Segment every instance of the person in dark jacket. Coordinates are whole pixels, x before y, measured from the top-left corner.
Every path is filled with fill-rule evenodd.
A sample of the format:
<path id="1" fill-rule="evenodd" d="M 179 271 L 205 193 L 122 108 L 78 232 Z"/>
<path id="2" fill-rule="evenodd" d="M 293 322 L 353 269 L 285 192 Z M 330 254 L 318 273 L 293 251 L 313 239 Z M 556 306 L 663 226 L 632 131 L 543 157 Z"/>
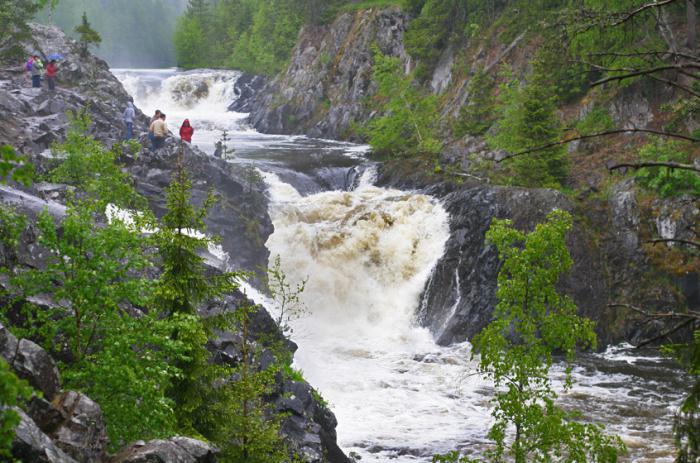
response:
<path id="1" fill-rule="evenodd" d="M 188 143 L 191 143 L 193 134 L 195 129 L 190 125 L 189 119 L 185 119 L 183 123 L 180 128 L 180 136 L 182 140 Z"/>
<path id="2" fill-rule="evenodd" d="M 133 124 L 135 116 L 135 110 L 132 102 L 128 102 L 123 114 L 123 119 L 127 129 L 126 139 L 129 140 L 133 138 Z"/>
<path id="3" fill-rule="evenodd" d="M 51 60 L 46 68 L 46 78 L 49 90 L 54 92 L 55 88 L 55 81 L 58 70 L 58 66 L 57 65 L 56 60 Z"/>

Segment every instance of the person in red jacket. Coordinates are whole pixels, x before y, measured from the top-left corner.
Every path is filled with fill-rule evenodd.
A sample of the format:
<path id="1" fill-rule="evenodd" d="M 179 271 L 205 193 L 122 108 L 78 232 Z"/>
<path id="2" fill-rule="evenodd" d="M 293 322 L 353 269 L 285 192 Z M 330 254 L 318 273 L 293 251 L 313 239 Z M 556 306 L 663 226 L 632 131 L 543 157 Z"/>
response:
<path id="1" fill-rule="evenodd" d="M 186 142 L 191 143 L 192 138 L 194 131 L 193 127 L 190 124 L 189 119 L 185 119 L 180 129 L 180 136 L 182 140 Z"/>
<path id="2" fill-rule="evenodd" d="M 58 67 L 55 60 L 51 60 L 49 64 L 47 65 L 46 70 L 46 78 L 48 85 L 48 89 L 54 92 L 55 88 L 55 81 L 56 75 L 58 71 Z"/>

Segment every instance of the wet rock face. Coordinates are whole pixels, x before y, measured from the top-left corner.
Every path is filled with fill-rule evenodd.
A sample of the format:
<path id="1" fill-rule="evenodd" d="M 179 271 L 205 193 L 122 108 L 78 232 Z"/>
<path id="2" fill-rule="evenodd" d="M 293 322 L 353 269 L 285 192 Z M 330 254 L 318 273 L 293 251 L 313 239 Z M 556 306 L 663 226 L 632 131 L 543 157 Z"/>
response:
<path id="1" fill-rule="evenodd" d="M 310 136 L 332 138 L 345 138 L 353 122 L 366 121 L 371 113 L 365 106 L 364 99 L 375 91 L 371 78 L 373 55 L 372 48 L 375 44 L 384 54 L 400 57 L 405 64 L 409 59 L 403 45 L 403 35 L 408 23 L 408 16 L 394 7 L 382 10 L 371 9 L 353 13 L 341 14 L 330 26 L 308 26 L 301 33 L 286 73 L 277 78 L 265 87 L 256 98 L 252 106 L 250 120 L 259 131 L 271 133 L 304 133 Z"/>
<path id="2" fill-rule="evenodd" d="M 46 351 L 35 343 L 27 339 L 18 339 L 4 326 L 0 323 L 0 353 L 20 378 L 27 380 L 31 386 L 41 391 L 48 400 L 54 397 L 60 388 L 60 380 L 59 373 L 54 361 Z"/>
<path id="3" fill-rule="evenodd" d="M 235 81 L 234 92 L 237 98 L 228 108 L 229 111 L 240 112 L 246 113 L 251 111 L 253 107 L 253 101 L 260 91 L 265 87 L 267 80 L 265 77 L 245 73 Z"/>
<path id="4" fill-rule="evenodd" d="M 16 433 L 12 448 L 12 453 L 14 457 L 24 462 L 49 463 L 78 463 L 72 458 L 55 445 L 49 437 L 41 431 L 31 418 L 22 411 L 17 409 L 21 420 L 16 429 Z"/>
<path id="5" fill-rule="evenodd" d="M 451 231 L 445 251 L 426 287 L 419 317 L 421 323 L 430 328 L 439 343 L 448 344 L 469 339 L 481 331 L 491 320 L 493 308 L 496 304 L 497 275 L 500 269 L 500 263 L 495 247 L 486 243 L 485 236 L 494 218 L 510 218 L 517 228 L 530 231 L 555 208 L 571 210 L 570 204 L 559 192 L 542 189 L 536 190 L 483 186 L 475 186 L 449 191 L 434 191 L 442 200 L 451 218 Z M 562 289 L 577 302 L 582 313 L 586 314 L 597 311 L 605 302 L 599 298 L 605 293 L 603 275 L 595 267 L 595 252 L 587 247 L 580 231 L 574 228 L 568 239 L 575 264 L 570 274 L 561 281 Z"/>
<path id="6" fill-rule="evenodd" d="M 53 405 L 65 418 L 61 424 L 51 434 L 55 443 L 68 454 L 81 463 L 91 463 L 100 462 L 104 458 L 107 441 L 106 427 L 100 406 L 88 397 L 80 393 L 72 391 L 67 391 L 54 400 Z"/>
<path id="7" fill-rule="evenodd" d="M 267 210 L 267 200 L 260 185 L 251 188 L 247 186 L 242 173 L 226 161 L 209 156 L 188 144 L 181 145 L 174 137 L 168 137 L 163 148 L 154 152 L 146 150 L 135 159 L 128 159 L 128 170 L 135 180 L 136 189 L 148 199 L 151 208 L 159 218 L 166 212 L 166 192 L 177 164 L 180 149 L 184 150 L 185 166 L 192 180 L 192 196 L 194 203 L 202 205 L 211 191 L 218 199 L 205 219 L 208 233 L 221 237 L 220 245 L 230 258 L 228 264 L 237 270 L 259 272 L 261 267 L 266 267 L 269 253 L 264 244 L 273 229 Z M 144 146 L 148 146 L 147 140 L 144 136 L 141 140 Z"/>

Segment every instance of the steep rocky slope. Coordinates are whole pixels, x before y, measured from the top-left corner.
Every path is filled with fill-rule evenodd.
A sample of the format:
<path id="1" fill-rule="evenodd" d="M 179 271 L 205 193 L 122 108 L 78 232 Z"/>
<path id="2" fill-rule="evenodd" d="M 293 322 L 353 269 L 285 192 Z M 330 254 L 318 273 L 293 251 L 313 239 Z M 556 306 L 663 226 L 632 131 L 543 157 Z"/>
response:
<path id="1" fill-rule="evenodd" d="M 650 309 L 667 310 L 678 306 L 700 307 L 698 276 L 693 272 L 681 275 L 660 268 L 664 264 L 652 256 L 646 242 L 654 236 L 687 240 L 700 219 L 700 210 L 694 199 L 654 200 L 638 190 L 633 181 L 605 173 L 605 161 L 634 145 L 635 138 L 623 136 L 616 148 L 604 150 L 595 143 L 572 144 L 570 151 L 573 167 L 570 182 L 578 193 L 566 195 L 552 190 L 531 190 L 493 186 L 467 174 L 454 178 L 427 175 L 433 169 L 416 161 L 389 162 L 380 178 L 380 185 L 425 191 L 442 199 L 451 216 L 451 235 L 446 252 L 425 290 L 419 318 L 442 344 L 465 340 L 481 330 L 488 323 L 495 300 L 496 277 L 499 267 L 494 249 L 483 241 L 492 218 L 512 218 L 518 227 L 531 228 L 556 206 L 573 212 L 577 222 L 568 242 L 576 264 L 562 286 L 573 296 L 583 313 L 597 321 L 601 348 L 608 343 L 642 340 L 664 328 L 661 323 L 646 324 L 628 312 L 607 306 L 618 301 L 632 301 Z M 409 71 L 414 65 L 406 52 L 403 37 L 411 19 L 397 8 L 372 9 L 339 15 L 330 25 L 304 27 L 287 70 L 267 85 L 256 98 L 249 119 L 260 131 L 278 133 L 305 133 L 311 136 L 354 138 L 353 124 L 362 124 L 375 115 L 368 101 L 375 89 L 371 79 L 373 44 L 386 54 L 399 57 Z M 442 122 L 445 129 L 470 97 L 468 84 L 478 68 L 495 75 L 501 64 L 508 64 L 517 77 L 526 74 L 535 44 L 523 33 L 502 41 L 496 32 L 467 42 L 461 50 L 454 45 L 445 47 L 426 86 L 440 97 Z M 606 107 L 616 126 L 630 128 L 654 127 L 659 123 L 658 108 L 671 97 L 667 87 L 633 85 L 608 92 Z M 498 159 L 504 154 L 491 150 L 480 136 L 452 140 L 446 134 L 446 145 L 439 162 L 469 173 L 486 161 Z M 585 116 L 592 108 L 591 98 L 585 98 L 564 108 L 568 115 Z"/>
<path id="2" fill-rule="evenodd" d="M 302 30 L 287 71 L 269 83 L 257 97 L 251 108 L 250 121 L 259 131 L 277 133 L 305 133 L 312 137 L 344 138 L 354 122 L 366 121 L 372 113 L 363 100 L 373 93 L 372 74 L 373 47 L 377 47 L 384 54 L 401 57 L 407 63 L 408 58 L 403 45 L 403 36 L 409 17 L 399 10 L 394 8 L 384 10 L 372 9 L 342 14 L 329 26 L 309 26 Z"/>
<path id="3" fill-rule="evenodd" d="M 56 92 L 30 88 L 19 65 L 5 64 L 0 71 L 0 121 L 6 129 L 0 135 L 0 144 L 9 144 L 28 157 L 41 173 L 54 163 L 50 145 L 64 140 L 70 123 L 68 113 L 86 109 L 92 120 L 89 133 L 109 146 L 123 137 L 122 110 L 130 98 L 104 62 L 91 55 L 81 57 L 77 44 L 53 27 L 34 26 L 33 42 L 25 45 L 27 53 L 35 51 L 43 55 L 60 51 L 64 56 Z M 206 463 L 216 461 L 216 450 L 207 444 L 186 437 L 134 444 L 111 458 L 106 451 L 105 423 L 98 405 L 82 394 L 63 390 L 53 358 L 31 340 L 15 338 L 6 327 L 0 327 L 0 351 L 17 374 L 43 393 L 43 398 L 34 398 L 22 417 L 13 448 L 14 455 L 24 461 L 51 462 L 134 462 L 141 461 Z M 267 262 L 268 253 L 263 244 L 272 231 L 265 197 L 259 189 L 244 188 L 243 174 L 224 161 L 213 158 L 188 145 L 182 147 L 174 137 L 167 137 L 164 148 L 155 153 L 145 148 L 135 155 L 124 155 L 121 160 L 134 179 L 137 190 L 147 198 L 157 216 L 165 211 L 165 191 L 181 148 L 192 177 L 194 202 L 202 202 L 211 189 L 220 198 L 207 218 L 208 231 L 224 236 L 221 245 L 230 258 L 224 262 L 211 255 L 206 257 L 213 270 L 226 267 L 254 271 Z M 317 400 L 310 384 L 279 377 L 274 391 L 269 398 L 284 417 L 282 429 L 293 449 L 306 456 L 309 462 L 348 462 L 336 442 L 336 421 L 331 411 Z M 61 200 L 67 190 L 66 186 L 40 182 L 26 188 L 0 186 L 0 201 L 7 202 L 31 218 L 45 209 L 58 218 L 66 212 Z M 0 264 L 33 267 L 43 266 L 45 250 L 38 244 L 34 226 L 30 224 L 21 236 L 19 253 L 0 247 Z M 265 309 L 259 306 L 251 325 L 250 340 L 263 348 L 262 362 L 269 361 L 271 354 L 265 352 L 268 343 L 281 338 L 278 328 Z M 216 360 L 235 364 L 240 358 L 238 333 L 223 333 L 207 345 Z M 201 308 L 202 315 L 233 310 L 241 304 L 252 304 L 242 293 L 235 293 Z M 148 145 L 146 137 L 147 117 L 137 110 L 136 133 L 144 146 Z M 15 306 L 7 300 L 0 300 L 3 312 L 11 321 Z M 291 343 L 285 343 L 291 355 L 297 347 Z M 49 299 L 33 303 L 52 304 Z"/>

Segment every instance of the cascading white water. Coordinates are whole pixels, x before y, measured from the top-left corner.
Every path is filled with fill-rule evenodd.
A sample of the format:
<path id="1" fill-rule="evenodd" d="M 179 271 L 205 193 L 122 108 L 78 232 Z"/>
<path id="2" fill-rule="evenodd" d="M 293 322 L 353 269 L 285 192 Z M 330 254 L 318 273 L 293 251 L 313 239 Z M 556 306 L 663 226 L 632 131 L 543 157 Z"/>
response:
<path id="1" fill-rule="evenodd" d="M 438 450 L 446 450 L 468 434 L 469 420 L 478 417 L 478 429 L 489 419 L 486 406 L 475 411 L 472 401 L 484 403 L 484 396 L 457 393 L 468 381 L 470 391 L 475 391 L 481 379 L 464 377 L 469 357 L 467 344 L 448 348 L 439 348 L 428 331 L 415 325 L 414 312 L 424 285 L 438 259 L 442 256 L 449 233 L 447 214 L 438 203 L 427 196 L 373 187 L 363 180 L 355 191 L 334 191 L 303 197 L 272 174 L 265 174 L 272 200 L 271 212 L 275 231 L 266 244 L 273 255 L 280 254 L 284 272 L 294 281 L 308 280 L 302 299 L 310 311 L 306 317 L 291 321 L 299 348 L 295 360 L 307 378 L 331 404 L 339 420 L 338 432 L 341 445 L 363 457 L 362 461 L 412 461 L 419 455 L 424 457 Z"/>
<path id="2" fill-rule="evenodd" d="M 299 167 L 305 168 L 305 179 L 329 164 L 333 152 L 356 160 L 366 148 L 355 145 L 297 137 L 261 135 L 244 124 L 245 115 L 225 111 L 233 98 L 233 85 L 238 73 L 218 71 L 120 70 L 116 73 L 141 109 L 150 115 L 157 108 L 167 112 L 172 132 L 183 118 L 189 118 L 197 131 L 192 141 L 210 153 L 225 128 L 238 155 L 232 162 L 254 163 L 263 173 L 271 199 L 270 212 L 275 228 L 267 243 L 273 257 L 280 254 L 282 266 L 289 278 L 296 281 L 309 278 L 302 297 L 309 310 L 307 316 L 293 321 L 293 340 L 300 346 L 295 361 L 306 377 L 329 402 L 338 419 L 338 440 L 345 450 L 362 456 L 362 462 L 430 462 L 432 454 L 458 448 L 477 452 L 488 444 L 485 436 L 491 420 L 489 402 L 492 391 L 489 384 L 476 374 L 468 343 L 445 347 L 436 345 L 430 332 L 413 323 L 422 289 L 442 251 L 448 233 L 446 212 L 432 197 L 374 187 L 371 169 L 365 171 L 355 191 L 329 191 L 313 194 L 321 188 L 299 191 L 286 182 Z M 576 387 L 562 398 L 563 405 L 583 409 L 585 416 L 608 426 L 609 431 L 620 434 L 631 449 L 631 457 L 620 461 L 651 462 L 673 462 L 673 444 L 669 424 L 683 391 L 670 378 L 677 373 L 657 359 L 641 358 L 627 349 L 611 350 L 600 356 L 590 356 L 574 370 Z M 560 385 L 563 370 L 558 366 L 554 372 Z M 320 168 L 313 163 L 323 158 Z M 305 164 L 298 159 L 315 161 Z"/>

